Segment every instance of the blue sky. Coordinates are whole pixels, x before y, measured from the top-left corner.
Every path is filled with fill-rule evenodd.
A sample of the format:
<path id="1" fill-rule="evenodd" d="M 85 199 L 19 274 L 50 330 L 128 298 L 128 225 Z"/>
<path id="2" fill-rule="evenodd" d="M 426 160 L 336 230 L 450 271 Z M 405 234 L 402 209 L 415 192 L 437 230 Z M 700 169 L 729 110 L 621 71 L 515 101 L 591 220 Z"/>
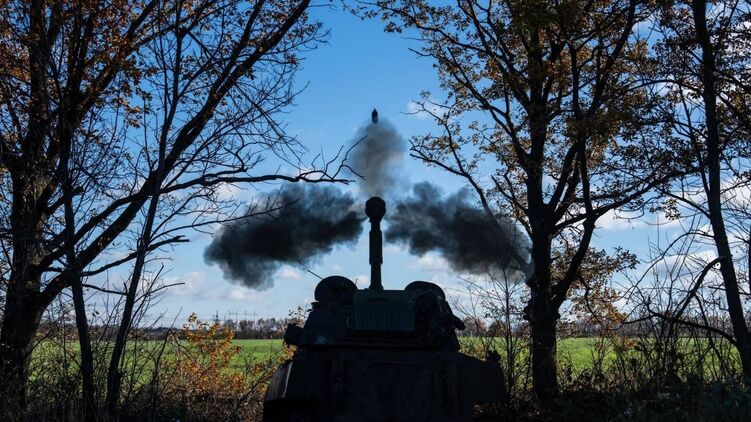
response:
<path id="1" fill-rule="evenodd" d="M 322 151 L 327 157 L 335 154 L 339 147 L 352 139 L 358 128 L 369 122 L 372 108 L 377 108 L 382 119 L 389 119 L 405 138 L 432 129 L 431 120 L 405 114 L 409 109 L 410 100 L 418 98 L 421 90 L 438 91 L 438 84 L 430 62 L 416 57 L 408 48 L 413 43 L 403 38 L 383 33 L 379 21 L 364 21 L 349 14 L 326 7 L 315 9 L 314 15 L 331 31 L 327 43 L 306 54 L 304 68 L 297 76 L 298 87 L 308 84 L 284 118 L 289 133 L 294 134 L 314 154 Z M 220 318 L 229 313 L 281 317 L 287 316 L 289 310 L 310 302 L 318 279 L 304 269 L 284 267 L 276 274 L 274 288 L 262 291 L 248 289 L 237 283 L 225 279 L 219 268 L 205 263 L 202 253 L 210 240 L 208 236 L 195 233 L 190 235 L 191 243 L 176 247 L 164 282 L 185 284 L 169 289 L 159 304 L 154 306 L 152 314 L 165 313 L 165 320 L 181 319 L 193 312 L 206 319 L 218 311 Z M 436 257 L 413 257 L 393 245 L 385 245 L 384 282 L 386 288 L 401 288 L 411 280 L 435 278 L 433 273 L 446 271 L 445 264 Z M 357 280 L 359 286 L 367 285 L 368 270 L 366 229 L 357 245 L 351 248 L 338 248 L 308 269 L 322 276 L 338 274 Z M 408 160 L 405 164 L 410 181 L 430 180 L 441 183 L 449 191 L 462 187 L 458 180 L 412 160 Z M 259 189 L 274 189 L 275 184 L 230 191 L 238 198 L 249 198 Z"/>
<path id="2" fill-rule="evenodd" d="M 382 119 L 387 119 L 395 125 L 404 138 L 435 129 L 429 119 L 407 114 L 411 100 L 418 99 L 422 90 L 433 91 L 438 99 L 442 97 L 431 61 L 417 57 L 409 48 L 414 42 L 394 34 L 385 34 L 379 21 L 361 20 L 346 13 L 323 7 L 313 13 L 331 32 L 328 43 L 307 54 L 303 70 L 297 77 L 298 86 L 309 85 L 297 98 L 295 105 L 284 118 L 290 131 L 314 154 L 320 152 L 330 156 L 351 139 L 359 127 L 369 122 L 372 108 L 377 108 Z M 152 306 L 151 315 L 163 314 L 166 325 L 174 319 L 178 325 L 193 311 L 206 320 L 216 313 L 221 317 L 285 317 L 291 309 L 308 304 L 312 300 L 317 278 L 303 269 L 284 267 L 275 275 L 274 287 L 263 291 L 252 290 L 224 278 L 219 268 L 205 263 L 202 252 L 211 240 L 206 234 L 190 233 L 191 243 L 177 246 L 172 254 L 172 261 L 165 264 L 169 268 L 164 283 L 184 283 L 166 291 L 160 302 Z M 461 288 L 461 281 L 438 255 L 411 256 L 402 248 L 386 243 L 384 254 L 383 280 L 385 288 L 400 289 L 412 280 L 429 280 L 439 283 L 450 291 Z M 367 229 L 356 246 L 336 249 L 308 269 L 322 276 L 338 274 L 357 280 L 359 287 L 367 286 L 369 270 L 367 255 Z M 648 238 L 657 236 L 655 229 L 641 222 L 630 222 L 605 216 L 595 237 L 595 246 L 609 248 L 621 245 L 638 252 L 646 250 Z M 441 186 L 448 192 L 463 188 L 461 181 L 436 169 L 431 169 L 412 159 L 407 159 L 405 165 L 407 176 L 411 182 L 429 180 Z M 260 189 L 273 189 L 278 186 L 267 185 L 227 192 L 241 199 L 250 198 Z"/>

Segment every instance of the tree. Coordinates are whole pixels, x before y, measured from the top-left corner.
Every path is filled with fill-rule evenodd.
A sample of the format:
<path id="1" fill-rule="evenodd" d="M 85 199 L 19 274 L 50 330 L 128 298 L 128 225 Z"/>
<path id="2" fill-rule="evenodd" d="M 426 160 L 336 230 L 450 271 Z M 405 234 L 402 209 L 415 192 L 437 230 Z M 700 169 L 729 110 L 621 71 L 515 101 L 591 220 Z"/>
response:
<path id="1" fill-rule="evenodd" d="M 698 258 L 683 245 L 696 245 L 713 248 L 717 255 L 701 260 L 701 265 L 686 265 L 685 271 L 691 273 L 691 283 L 683 297 L 671 310 L 650 311 L 655 315 L 686 326 L 703 329 L 722 336 L 737 348 L 744 376 L 751 383 L 751 334 L 743 298 L 748 299 L 751 282 L 748 270 L 751 265 L 751 228 L 749 222 L 751 175 L 749 171 L 751 144 L 751 73 L 751 29 L 748 25 L 751 9 L 748 2 L 728 1 L 707 3 L 695 0 L 686 2 L 665 1 L 659 20 L 660 37 L 655 46 L 660 60 L 657 78 L 671 100 L 663 111 L 672 128 L 672 141 L 677 149 L 685 151 L 683 159 L 691 162 L 698 171 L 681 178 L 664 189 L 662 208 L 671 218 L 684 220 L 686 229 L 663 253 L 672 253 L 681 248 L 689 264 Z M 711 322 L 706 313 L 707 302 L 701 295 L 709 286 L 724 296 L 725 306 L 718 307 L 729 316 L 732 331 Z M 698 304 L 701 318 L 688 318 L 691 304 Z M 714 273 L 719 273 L 720 286 L 711 284 Z M 748 284 L 744 290 L 743 277 Z"/>
<path id="2" fill-rule="evenodd" d="M 660 146 L 661 133 L 653 110 L 660 97 L 649 96 L 640 73 L 654 68 L 648 57 L 648 45 L 634 28 L 651 14 L 654 6 L 649 1 L 504 1 L 486 2 L 459 0 L 452 6 L 432 6 L 429 1 L 386 1 L 364 2 L 360 12 L 385 20 L 387 32 L 409 31 L 422 43 L 417 53 L 434 61 L 443 89 L 447 91 L 446 101 L 438 101 L 425 92 L 420 112 L 433 116 L 441 131 L 414 138 L 412 152 L 418 158 L 466 180 L 489 215 L 494 215 L 500 209 L 523 225 L 530 239 L 529 259 L 521 251 L 517 260 L 531 294 L 525 311 L 531 327 L 533 391 L 544 404 L 557 395 L 556 336 L 560 308 L 579 278 L 581 265 L 587 258 L 597 220 L 607 213 L 624 208 L 639 209 L 647 192 L 685 170 L 667 164 L 676 162 L 673 152 Z M 562 271 L 552 272 L 553 264 L 562 266 Z"/>
<path id="3" fill-rule="evenodd" d="M 322 36 L 319 24 L 308 19 L 309 0 L 243 2 L 238 0 L 118 0 L 106 1 L 0 1 L 0 148 L 2 244 L 5 300 L 0 338 L 0 373 L 4 381 L 1 393 L 11 409 L 24 408 L 24 387 L 34 334 L 47 307 L 64 290 L 72 287 L 75 299 L 85 280 L 119 265 L 134 262 L 133 274 L 124 293 L 126 300 L 118 337 L 118 350 L 123 348 L 122 332 L 128 334 L 135 293 L 143 280 L 147 254 L 183 240 L 182 230 L 198 228 L 230 216 L 240 206 L 219 196 L 226 184 L 277 181 L 340 181 L 331 161 L 302 162 L 303 146 L 286 134 L 278 116 L 294 99 L 293 77 L 300 64 L 299 53 L 315 46 Z M 287 174 L 263 162 L 274 157 L 291 167 Z M 108 394 L 117 397 L 116 384 L 110 380 Z M 119 365 L 119 358 L 113 353 L 112 366 Z"/>

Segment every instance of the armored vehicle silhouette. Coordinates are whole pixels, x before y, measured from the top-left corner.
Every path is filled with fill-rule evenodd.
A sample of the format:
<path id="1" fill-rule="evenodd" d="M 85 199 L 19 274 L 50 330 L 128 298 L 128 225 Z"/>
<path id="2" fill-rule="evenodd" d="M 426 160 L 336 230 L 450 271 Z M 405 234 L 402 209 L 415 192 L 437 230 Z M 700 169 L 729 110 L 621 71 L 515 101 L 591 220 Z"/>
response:
<path id="1" fill-rule="evenodd" d="M 504 399 L 503 376 L 497 361 L 491 360 L 484 361 L 459 353 L 459 345 L 455 330 L 464 328 L 462 321 L 453 315 L 442 289 L 433 283 L 418 281 L 408 284 L 404 290 L 384 290 L 381 283 L 382 239 L 380 223 L 387 209 L 382 198 L 374 197 L 366 201 L 366 213 L 371 223 L 370 240 L 371 283 L 368 289 L 359 290 L 351 280 L 340 276 L 327 277 L 320 281 L 315 290 L 315 301 L 303 328 L 289 324 L 284 337 L 286 342 L 297 347 L 293 358 L 283 363 L 273 376 L 264 399 L 264 422 L 314 421 L 371 421 L 376 422 L 471 421 L 476 405 L 501 403 Z"/>

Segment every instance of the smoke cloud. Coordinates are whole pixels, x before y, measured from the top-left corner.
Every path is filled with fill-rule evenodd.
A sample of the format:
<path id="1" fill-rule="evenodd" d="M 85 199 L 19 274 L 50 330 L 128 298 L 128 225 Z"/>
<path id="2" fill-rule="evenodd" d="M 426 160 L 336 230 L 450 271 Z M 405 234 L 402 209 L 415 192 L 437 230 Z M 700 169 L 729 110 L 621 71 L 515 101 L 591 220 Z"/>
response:
<path id="1" fill-rule="evenodd" d="M 446 197 L 436 185 L 425 182 L 413 185 L 413 194 L 399 201 L 395 208 L 391 206 L 387 214 L 388 227 L 385 234 L 387 241 L 404 243 L 408 245 L 410 253 L 420 255 L 433 251 L 439 252 L 455 271 L 482 274 L 499 269 L 518 269 L 524 271 L 526 267 L 526 237 L 518 229 L 510 219 L 499 217 L 492 219 L 485 211 L 470 203 L 470 195 L 466 189 Z"/>
<path id="2" fill-rule="evenodd" d="M 273 197 L 266 198 L 270 209 L 282 208 L 267 215 L 246 218 L 224 226 L 216 235 L 203 256 L 207 262 L 218 264 L 226 278 L 241 282 L 251 288 L 262 290 L 273 286 L 272 274 L 284 264 L 299 266 L 307 265 L 317 257 L 330 252 L 335 245 L 356 242 L 362 230 L 363 216 L 358 212 L 361 207 L 352 196 L 333 187 L 317 185 L 288 185 Z"/>
<path id="3" fill-rule="evenodd" d="M 473 203 L 471 194 L 467 189 L 447 196 L 436 186 L 426 182 L 414 185 L 409 196 L 402 195 L 408 185 L 401 163 L 407 153 L 407 144 L 391 123 L 382 119 L 360 129 L 354 141 L 350 164 L 354 172 L 363 177 L 359 182 L 360 190 L 358 199 L 334 186 L 312 185 L 288 185 L 276 194 L 265 198 L 269 209 L 280 209 L 263 216 L 250 216 L 221 228 L 205 252 L 205 261 L 220 266 L 226 278 L 238 281 L 251 288 L 262 290 L 272 287 L 274 273 L 283 265 L 306 266 L 322 255 L 331 252 L 336 245 L 356 243 L 363 229 L 364 198 L 375 195 L 387 198 L 385 241 L 406 244 L 413 255 L 421 255 L 433 251 L 440 253 L 455 271 L 482 274 L 499 270 L 516 269 L 525 272 L 528 267 L 527 239 L 510 219 L 498 216 L 492 217 Z"/>
<path id="4" fill-rule="evenodd" d="M 357 144 L 353 147 L 350 165 L 355 172 L 365 179 L 358 181 L 363 197 L 378 196 L 384 197 L 387 192 L 398 187 L 403 178 L 401 163 L 407 152 L 407 143 L 399 134 L 395 127 L 384 118 L 375 123 L 370 124 L 360 129 L 354 139 Z"/>

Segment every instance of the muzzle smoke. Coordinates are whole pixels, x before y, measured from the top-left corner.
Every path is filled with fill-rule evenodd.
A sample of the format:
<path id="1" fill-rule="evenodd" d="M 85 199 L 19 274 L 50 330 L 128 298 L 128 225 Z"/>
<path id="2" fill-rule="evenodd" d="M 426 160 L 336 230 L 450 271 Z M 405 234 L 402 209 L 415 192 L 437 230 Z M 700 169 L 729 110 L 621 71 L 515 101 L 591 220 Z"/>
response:
<path id="1" fill-rule="evenodd" d="M 482 209 L 470 203 L 470 194 L 466 189 L 454 194 L 446 196 L 434 185 L 426 182 L 414 185 L 412 195 L 401 200 L 388 213 L 388 228 L 385 234 L 386 240 L 408 244 L 410 254 L 421 255 L 431 251 L 439 252 L 456 271 L 478 274 L 486 274 L 497 270 L 516 269 L 524 271 L 526 260 L 522 254 L 525 249 L 526 238 L 511 220 L 500 216 L 491 217 Z"/>
<path id="2" fill-rule="evenodd" d="M 373 119 L 378 122 L 369 124 L 360 129 L 354 139 L 357 143 L 353 145 L 350 165 L 356 174 L 363 179 L 358 180 L 362 196 L 366 198 L 373 196 L 387 197 L 390 191 L 397 189 L 404 179 L 401 163 L 407 153 L 407 143 L 399 134 L 395 127 L 385 119 Z"/>
<path id="3" fill-rule="evenodd" d="M 431 251 L 439 252 L 456 271 L 483 274 L 509 269 L 526 270 L 526 238 L 510 219 L 490 215 L 471 202 L 471 194 L 466 190 L 446 196 L 435 185 L 423 183 L 412 186 L 412 195 L 406 197 L 399 195 L 408 185 L 400 162 L 407 154 L 407 145 L 394 126 L 378 117 L 374 110 L 372 122 L 361 129 L 355 138 L 349 164 L 357 176 L 363 177 L 359 181 L 361 199 L 357 199 L 333 186 L 311 185 L 287 185 L 277 196 L 266 198 L 270 209 L 281 208 L 265 216 L 251 216 L 223 227 L 205 252 L 206 262 L 218 264 L 227 278 L 241 282 L 250 288 L 265 289 L 273 286 L 273 273 L 285 264 L 301 267 L 308 265 L 317 257 L 330 252 L 336 245 L 356 242 L 363 229 L 364 198 L 376 195 L 387 199 L 386 241 L 407 244 L 411 254 L 422 255 Z"/>
<path id="4" fill-rule="evenodd" d="M 205 252 L 205 261 L 219 265 L 226 278 L 241 282 L 251 288 L 262 290 L 273 286 L 273 274 L 284 264 L 306 266 L 317 257 L 330 252 L 335 245 L 356 242 L 362 230 L 363 216 L 358 212 L 362 205 L 351 196 L 331 186 L 313 185 L 287 185 L 277 196 L 265 198 L 268 209 L 275 210 L 268 215 L 249 217 L 225 226 L 218 232 Z"/>

